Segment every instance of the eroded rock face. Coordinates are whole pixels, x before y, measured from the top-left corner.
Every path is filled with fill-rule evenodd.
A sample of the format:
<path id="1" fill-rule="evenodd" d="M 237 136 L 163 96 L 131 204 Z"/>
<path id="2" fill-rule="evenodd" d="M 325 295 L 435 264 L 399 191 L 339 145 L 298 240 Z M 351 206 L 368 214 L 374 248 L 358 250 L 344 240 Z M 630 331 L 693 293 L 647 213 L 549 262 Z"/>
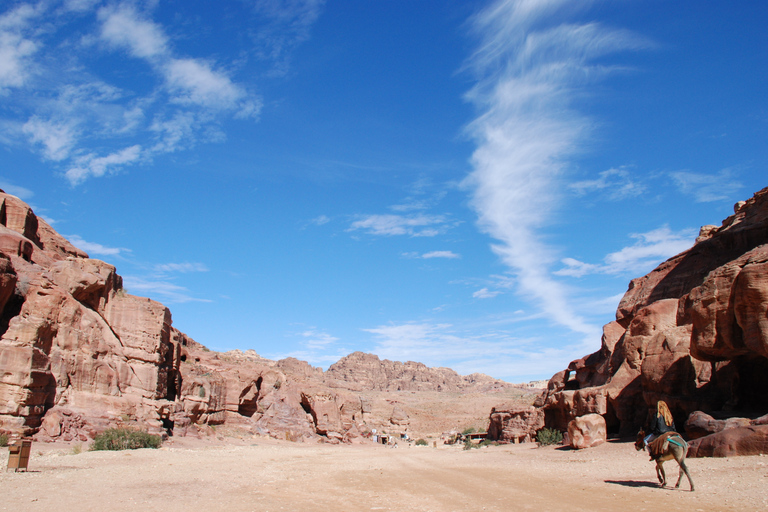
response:
<path id="1" fill-rule="evenodd" d="M 18 198 L 0 192 L 0 385 L 0 430 L 28 435 L 36 433 L 38 439 L 83 439 L 112 426 L 137 426 L 156 433 L 168 432 L 178 435 L 198 435 L 198 428 L 229 422 L 250 430 L 295 439 L 312 438 L 331 430 L 343 433 L 355 427 L 353 408 L 331 391 L 306 392 L 308 378 L 322 379 L 322 370 L 298 361 L 285 361 L 282 365 L 262 359 L 255 352 L 219 354 L 207 350 L 173 327 L 170 311 L 158 302 L 126 294 L 114 266 L 92 259 L 55 232 Z M 346 407 L 346 421 L 342 421 L 341 407 Z"/>
<path id="2" fill-rule="evenodd" d="M 768 189 L 763 189 L 747 201 L 738 203 L 734 215 L 725 219 L 720 227 L 706 226 L 692 248 L 664 262 L 646 276 L 632 280 L 617 309 L 615 321 L 605 325 L 601 350 L 570 364 L 568 369 L 555 375 L 538 403 L 545 410 L 547 426 L 564 430 L 573 418 L 593 413 L 603 415 L 610 432 L 628 435 L 637 432 L 658 400 L 666 400 L 678 425 L 682 425 L 694 410 L 755 417 L 768 412 L 768 269 Z"/>
<path id="3" fill-rule="evenodd" d="M 688 457 L 722 457 L 756 455 L 768 453 L 768 425 L 756 425 L 732 428 L 691 441 L 689 445 Z"/>
<path id="4" fill-rule="evenodd" d="M 487 438 L 496 441 L 517 443 L 522 442 L 530 442 L 535 438 L 537 431 L 544 427 L 544 413 L 540 408 L 532 407 L 498 406 L 492 409 L 490 416 Z"/>
<path id="5" fill-rule="evenodd" d="M 127 294 L 114 266 L 91 258 L 58 234 L 18 198 L 0 192 L 0 431 L 36 436 L 38 440 L 90 438 L 107 428 L 126 426 L 179 436 L 211 434 L 217 425 L 231 425 L 244 431 L 297 441 L 322 439 L 331 442 L 353 442 L 362 438 L 369 422 L 408 426 L 408 416 L 396 407 L 391 416 L 373 418 L 373 404 L 349 390 L 410 389 L 438 390 L 491 389 L 509 385 L 480 374 L 463 377 L 446 368 L 431 369 L 420 363 L 381 361 L 375 356 L 358 353 L 346 358 L 327 374 L 303 361 L 290 358 L 275 362 L 261 357 L 253 351 L 212 352 L 173 327 L 170 310 L 156 301 Z"/>

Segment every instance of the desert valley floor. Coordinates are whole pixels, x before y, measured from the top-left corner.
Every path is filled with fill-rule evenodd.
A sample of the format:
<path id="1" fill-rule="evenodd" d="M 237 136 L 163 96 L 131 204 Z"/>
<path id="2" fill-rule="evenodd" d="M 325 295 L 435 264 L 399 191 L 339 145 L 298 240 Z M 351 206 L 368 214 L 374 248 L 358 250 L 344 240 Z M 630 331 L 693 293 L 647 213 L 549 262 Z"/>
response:
<path id="1" fill-rule="evenodd" d="M 158 450 L 147 449 L 117 452 L 78 452 L 78 445 L 34 443 L 29 472 L 2 472 L 0 510 L 48 510 L 71 511 L 138 510 L 170 512 L 203 510 L 252 511 L 505 511 L 514 510 L 625 511 L 762 511 L 768 509 L 768 456 L 692 459 L 688 463 L 697 489 L 690 493 L 685 479 L 679 491 L 658 488 L 654 468 L 644 452 L 636 452 L 631 442 L 612 442 L 581 451 L 530 444 L 491 446 L 466 451 L 460 446 L 415 447 L 402 444 L 397 448 L 374 445 L 338 445 L 293 443 L 262 437 L 220 440 L 175 439 Z M 678 474 L 675 462 L 664 465 L 673 484 Z M 7 450 L 2 450 L 0 465 L 7 466 Z"/>

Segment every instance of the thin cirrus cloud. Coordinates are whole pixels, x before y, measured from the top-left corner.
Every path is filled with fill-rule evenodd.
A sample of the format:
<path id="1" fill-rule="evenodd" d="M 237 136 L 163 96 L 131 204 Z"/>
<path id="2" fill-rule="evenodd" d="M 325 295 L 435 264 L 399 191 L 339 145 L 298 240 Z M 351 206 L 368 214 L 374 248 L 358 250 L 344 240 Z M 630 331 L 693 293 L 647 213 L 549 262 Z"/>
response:
<path id="1" fill-rule="evenodd" d="M 165 273 L 170 272 L 186 273 L 197 272 L 208 272 L 209 270 L 207 266 L 201 263 L 195 262 L 187 262 L 183 263 L 168 263 L 155 265 L 154 270 L 157 272 Z"/>
<path id="2" fill-rule="evenodd" d="M 694 196 L 696 202 L 710 202 L 726 200 L 734 196 L 744 186 L 740 182 L 734 179 L 734 172 L 729 169 L 724 169 L 716 174 L 710 174 L 696 173 L 688 171 L 679 171 L 670 173 L 670 175 L 681 192 Z"/>
<path id="3" fill-rule="evenodd" d="M 450 227 L 447 217 L 443 215 L 430 215 L 426 214 L 414 215 L 375 214 L 373 215 L 361 216 L 351 224 L 347 231 L 362 231 L 372 235 L 391 236 L 406 235 L 416 237 L 431 237 L 443 233 Z"/>
<path id="4" fill-rule="evenodd" d="M 538 231 L 551 221 L 564 193 L 563 185 L 570 157 L 577 153 L 590 132 L 592 121 L 574 108 L 574 97 L 588 81 L 596 80 L 612 71 L 611 66 L 592 64 L 595 59 L 620 51 L 647 47 L 649 42 L 626 31 L 610 29 L 596 23 L 557 22 L 578 6 L 566 0 L 535 2 L 528 0 L 499 0 L 474 16 L 471 26 L 480 39 L 478 47 L 465 66 L 477 76 L 477 83 L 466 96 L 481 113 L 466 129 L 478 146 L 472 156 L 473 170 L 463 184 L 471 192 L 471 204 L 477 214 L 479 228 L 496 240 L 493 250 L 510 269 L 516 280 L 518 292 L 536 304 L 555 322 L 589 337 L 599 337 L 599 329 L 580 316 L 569 299 L 567 288 L 553 276 L 550 267 L 555 261 L 554 250 L 544 243 Z"/>
<path id="5" fill-rule="evenodd" d="M 439 251 L 433 251 L 425 253 L 420 258 L 427 259 L 437 258 L 452 259 L 458 259 L 462 257 L 460 255 L 451 251 L 443 250 Z"/>
<path id="6" fill-rule="evenodd" d="M 65 238 L 76 247 L 84 251 L 90 255 L 109 256 L 116 256 L 126 252 L 130 252 L 130 249 L 115 247 L 109 247 L 98 243 L 86 241 L 78 235 L 65 235 Z"/>
<path id="7" fill-rule="evenodd" d="M 696 236 L 695 230 L 685 229 L 674 233 L 667 225 L 645 233 L 631 234 L 630 237 L 636 240 L 635 244 L 623 248 L 606 256 L 602 264 L 592 264 L 583 262 L 573 258 L 566 258 L 561 261 L 565 267 L 553 273 L 557 275 L 575 277 L 580 277 L 591 274 L 646 273 L 661 260 L 665 260 L 690 248 Z"/>
<path id="8" fill-rule="evenodd" d="M 126 288 L 130 293 L 154 298 L 159 300 L 164 303 L 213 302 L 210 300 L 197 298 L 193 296 L 187 288 L 163 279 L 149 279 L 130 275 L 124 277 L 123 281 Z"/>
<path id="9" fill-rule="evenodd" d="M 301 333 L 304 345 L 311 350 L 325 349 L 331 345 L 335 344 L 340 339 L 323 331 L 319 331 L 313 328 L 314 329 L 309 329 Z"/>
<path id="10" fill-rule="evenodd" d="M 482 288 L 482 289 L 475 291 L 472 295 L 473 298 L 484 299 L 488 299 L 493 298 L 497 296 L 503 292 L 497 291 L 492 291 L 487 288 Z"/>
<path id="11" fill-rule="evenodd" d="M 613 168 L 600 173 L 598 178 L 591 180 L 585 180 L 572 183 L 567 186 L 577 195 L 582 196 L 592 192 L 607 192 L 607 196 L 609 200 L 617 201 L 642 194 L 646 190 L 646 186 L 634 180 L 628 170 L 623 168 Z"/>

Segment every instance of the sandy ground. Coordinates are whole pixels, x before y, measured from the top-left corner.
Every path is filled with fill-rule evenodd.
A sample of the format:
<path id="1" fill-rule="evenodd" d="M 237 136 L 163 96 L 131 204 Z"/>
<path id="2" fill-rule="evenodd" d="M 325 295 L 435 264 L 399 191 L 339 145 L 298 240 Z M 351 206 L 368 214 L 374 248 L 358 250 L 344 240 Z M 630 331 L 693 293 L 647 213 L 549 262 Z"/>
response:
<path id="1" fill-rule="evenodd" d="M 519 510 L 618 511 L 768 511 L 768 456 L 742 457 L 727 459 L 693 459 L 688 462 L 697 489 L 690 493 L 685 479 L 679 491 L 658 488 L 653 464 L 630 443 L 613 442 L 582 451 L 531 445 L 510 445 L 464 450 L 459 446 L 417 447 L 402 444 L 396 449 L 375 445 L 338 446 L 281 442 L 261 437 L 225 444 L 177 439 L 158 450 L 76 453 L 74 446 L 33 444 L 29 472 L 3 472 L 0 476 L 0 510 L 35 511 L 39 510 L 82 511 L 124 510 L 173 511 L 499 511 Z M 665 464 L 673 482 L 678 474 L 674 462 Z M 2 449 L 0 464 L 7 466 L 7 449 Z"/>

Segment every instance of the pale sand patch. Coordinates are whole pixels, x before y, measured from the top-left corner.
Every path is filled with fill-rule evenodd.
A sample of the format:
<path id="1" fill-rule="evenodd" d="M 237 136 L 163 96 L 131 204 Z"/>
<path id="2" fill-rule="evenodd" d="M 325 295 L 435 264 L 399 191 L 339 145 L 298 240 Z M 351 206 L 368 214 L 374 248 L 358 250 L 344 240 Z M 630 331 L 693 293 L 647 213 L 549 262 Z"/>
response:
<path id="1" fill-rule="evenodd" d="M 768 510 L 768 457 L 741 457 L 726 459 L 691 459 L 689 465 L 697 490 L 691 494 L 685 479 L 679 491 L 657 487 L 654 466 L 643 452 L 636 452 L 632 444 L 611 442 L 595 448 L 579 451 L 529 445 L 508 445 L 464 451 L 458 446 L 388 448 L 374 445 L 340 446 L 279 442 L 264 438 L 251 438 L 232 444 L 213 445 L 208 441 L 175 440 L 159 450 L 72 453 L 72 447 L 34 443 L 29 473 L 3 472 L 0 476 L 0 510 L 40 511 L 45 510 L 72 511 L 137 510 L 170 512 L 209 511 L 452 511 L 566 510 L 571 511 L 759 511 Z M 674 462 L 665 464 L 669 478 L 675 483 L 678 468 Z M 8 450 L 3 448 L 0 463 L 5 469 Z"/>

